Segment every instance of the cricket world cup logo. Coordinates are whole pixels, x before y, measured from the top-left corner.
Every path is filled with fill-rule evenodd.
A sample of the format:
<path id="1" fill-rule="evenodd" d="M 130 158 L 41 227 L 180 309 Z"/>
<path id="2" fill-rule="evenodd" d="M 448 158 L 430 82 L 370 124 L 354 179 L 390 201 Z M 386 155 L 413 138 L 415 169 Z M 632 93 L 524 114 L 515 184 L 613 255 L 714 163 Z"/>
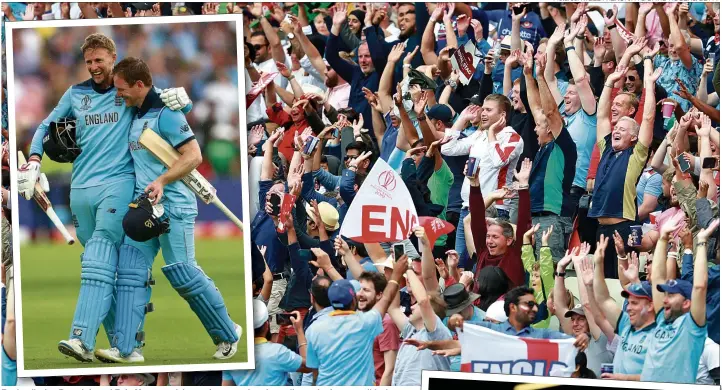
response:
<path id="1" fill-rule="evenodd" d="M 92 102 L 92 101 L 89 95 L 84 95 L 82 99 L 81 100 L 81 106 L 79 109 L 79 110 L 84 111 L 88 110 L 92 107 L 90 106 Z"/>
<path id="2" fill-rule="evenodd" d="M 382 186 L 385 189 L 390 192 L 394 190 L 396 186 L 396 179 L 392 170 L 388 170 L 381 173 L 378 178 L 378 184 Z"/>

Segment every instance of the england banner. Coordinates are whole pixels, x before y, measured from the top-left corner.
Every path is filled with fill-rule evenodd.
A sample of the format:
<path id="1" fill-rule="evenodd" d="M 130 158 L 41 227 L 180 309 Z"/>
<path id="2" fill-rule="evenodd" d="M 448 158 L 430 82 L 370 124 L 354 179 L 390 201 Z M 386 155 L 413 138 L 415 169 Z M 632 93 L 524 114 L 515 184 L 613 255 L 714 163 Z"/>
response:
<path id="1" fill-rule="evenodd" d="M 574 346 L 575 338 L 555 340 L 524 338 L 502 334 L 483 327 L 464 323 L 463 332 L 459 332 L 459 340 L 461 344 L 461 371 L 482 373 L 564 377 L 570 377 L 575 369 L 575 360 L 578 349 Z"/>
<path id="2" fill-rule="evenodd" d="M 418 218 L 416 210 L 408 190 L 401 178 L 384 160 L 378 159 L 364 181 L 348 210 L 340 230 L 340 234 L 355 241 L 363 243 L 396 242 L 407 239 L 410 235 L 414 226 L 418 225 Z"/>
<path id="3" fill-rule="evenodd" d="M 476 47 L 472 41 L 468 41 L 465 45 L 456 50 L 451 57 L 452 69 L 459 71 L 459 81 L 464 85 L 468 85 L 472 78 L 481 59 L 476 54 L 477 50 Z"/>

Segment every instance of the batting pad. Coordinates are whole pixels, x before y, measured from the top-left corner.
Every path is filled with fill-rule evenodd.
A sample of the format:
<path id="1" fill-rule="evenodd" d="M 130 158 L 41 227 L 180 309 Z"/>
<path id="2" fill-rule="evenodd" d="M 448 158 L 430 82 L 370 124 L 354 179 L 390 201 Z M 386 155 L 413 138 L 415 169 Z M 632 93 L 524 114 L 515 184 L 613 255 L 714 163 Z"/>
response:
<path id="1" fill-rule="evenodd" d="M 71 339 L 75 338 L 80 339 L 89 351 L 94 350 L 96 338 L 100 325 L 107 315 L 113 301 L 113 295 L 118 259 L 118 252 L 113 242 L 104 238 L 94 237 L 87 241 L 84 252 L 81 256 L 81 285 L 70 334 Z"/>
<path id="2" fill-rule="evenodd" d="M 183 262 L 178 262 L 161 268 L 164 274 L 174 288 L 189 304 L 198 317 L 216 345 L 223 341 L 234 342 L 238 341 L 238 336 L 235 331 L 233 322 L 229 316 L 223 298 L 211 279 L 196 265 Z"/>
<path id="3" fill-rule="evenodd" d="M 153 310 L 150 302 L 152 280 L 147 260 L 140 249 L 125 244 L 120 246 L 118 269 L 116 285 L 117 297 L 115 324 L 115 337 L 113 345 L 119 349 L 121 355 L 126 356 L 132 353 L 134 347 L 143 340 L 143 327 L 146 314 Z"/>

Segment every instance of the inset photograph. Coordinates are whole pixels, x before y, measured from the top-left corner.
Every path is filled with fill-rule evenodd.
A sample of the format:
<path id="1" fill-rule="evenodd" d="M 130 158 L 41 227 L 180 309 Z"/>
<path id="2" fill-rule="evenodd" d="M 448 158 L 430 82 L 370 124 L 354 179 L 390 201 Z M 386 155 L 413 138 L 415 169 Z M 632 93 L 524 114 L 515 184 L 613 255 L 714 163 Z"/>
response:
<path id="1" fill-rule="evenodd" d="M 44 376 L 242 369 L 254 368 L 250 329 L 250 274 L 247 278 L 243 233 L 248 214 L 242 182 L 247 175 L 245 148 L 241 148 L 238 72 L 240 18 L 233 15 L 163 18 L 159 17 L 6 23 L 10 133 L 10 159 L 13 205 L 14 252 L 18 333 L 18 376 Z"/>

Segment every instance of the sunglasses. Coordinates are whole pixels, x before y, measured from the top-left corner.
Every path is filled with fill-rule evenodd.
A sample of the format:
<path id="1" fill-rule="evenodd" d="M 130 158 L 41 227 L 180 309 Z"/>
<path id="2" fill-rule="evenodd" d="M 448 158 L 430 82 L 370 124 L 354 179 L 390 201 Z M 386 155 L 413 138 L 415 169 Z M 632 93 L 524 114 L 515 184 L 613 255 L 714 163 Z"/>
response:
<path id="1" fill-rule="evenodd" d="M 266 46 L 268 45 L 266 44 L 262 44 L 264 45 L 259 44 L 255 44 L 251 46 L 257 51 Z"/>
<path id="2" fill-rule="evenodd" d="M 534 307 L 538 306 L 538 304 L 534 301 L 528 301 L 526 302 L 520 302 L 520 305 L 524 305 L 531 309 Z"/>
<path id="3" fill-rule="evenodd" d="M 346 161 L 350 159 L 354 159 L 360 156 L 354 155 L 347 155 L 345 156 L 344 157 L 344 161 Z"/>
<path id="4" fill-rule="evenodd" d="M 626 80 L 632 82 L 636 81 L 636 76 L 632 75 L 628 75 L 627 77 L 626 75 Z"/>

